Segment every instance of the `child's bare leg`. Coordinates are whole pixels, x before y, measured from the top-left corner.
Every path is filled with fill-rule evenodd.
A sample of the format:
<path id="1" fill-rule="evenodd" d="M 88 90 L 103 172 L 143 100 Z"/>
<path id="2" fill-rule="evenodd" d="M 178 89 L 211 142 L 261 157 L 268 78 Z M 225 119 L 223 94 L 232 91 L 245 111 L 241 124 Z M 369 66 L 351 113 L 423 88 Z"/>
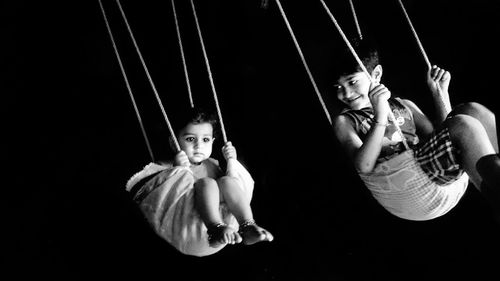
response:
<path id="1" fill-rule="evenodd" d="M 499 152 L 495 114 L 483 105 L 478 103 L 472 102 L 470 103 L 463 104 L 455 108 L 453 111 L 456 114 L 465 114 L 473 117 L 480 121 L 482 125 L 485 129 L 489 138 L 489 139 L 497 153 Z"/>
<path id="2" fill-rule="evenodd" d="M 448 127 L 453 143 L 457 145 L 461 152 L 461 162 L 475 187 L 479 189 L 491 206 L 494 213 L 494 218 L 500 222 L 500 160 L 485 128 L 478 119 L 465 114 L 459 114 L 444 122 L 447 127 Z"/>
<path id="3" fill-rule="evenodd" d="M 214 179 L 208 178 L 199 179 L 194 185 L 195 191 L 195 205 L 203 221 L 207 227 L 209 236 L 209 242 L 210 246 L 215 247 L 226 244 L 233 244 L 242 240 L 239 235 L 235 230 L 224 223 L 219 210 L 220 194 L 217 183 Z"/>
<path id="4" fill-rule="evenodd" d="M 500 203 L 500 158 L 495 154 L 491 154 L 480 157 L 475 166 L 477 172 L 481 178 L 481 182 L 476 181 L 476 185 L 480 184 L 480 190 L 486 193 L 488 197 L 497 198 L 496 205 L 500 206 L 499 201 Z M 454 113 L 461 114 L 465 114 L 473 117 L 479 121 L 484 128 L 493 147 L 493 148 L 497 154 L 499 151 L 495 115 L 486 107 L 478 103 L 467 103 L 457 107 L 454 111 Z"/>
<path id="5" fill-rule="evenodd" d="M 479 188 L 482 182 L 482 178 L 476 169 L 476 165 L 479 159 L 487 155 L 495 154 L 496 152 L 485 129 L 479 120 L 468 115 L 462 114 L 458 114 L 446 120 L 445 123 L 449 130 L 452 141 L 459 149 L 461 153 L 461 162 L 464 168 L 474 185 Z"/>
<path id="6" fill-rule="evenodd" d="M 236 217 L 240 225 L 240 229 L 239 232 L 243 239 L 243 243 L 248 245 L 263 241 L 272 241 L 273 237 L 271 233 L 265 229 L 259 226 L 255 223 L 250 205 L 250 201 L 244 192 L 240 187 L 238 181 L 232 177 L 227 176 L 219 178 L 218 182 L 223 198 L 232 214 Z"/>

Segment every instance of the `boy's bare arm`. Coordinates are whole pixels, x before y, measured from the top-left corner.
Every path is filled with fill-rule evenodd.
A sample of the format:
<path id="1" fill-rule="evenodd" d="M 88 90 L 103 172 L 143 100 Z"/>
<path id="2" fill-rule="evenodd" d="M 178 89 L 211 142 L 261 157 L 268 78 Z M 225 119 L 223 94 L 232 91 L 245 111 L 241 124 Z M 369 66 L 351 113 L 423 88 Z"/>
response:
<path id="1" fill-rule="evenodd" d="M 403 103 L 412 111 L 412 113 L 414 120 L 416 126 L 417 134 L 422 140 L 425 140 L 430 136 L 434 129 L 434 127 L 431 121 L 430 120 L 415 103 L 410 100 L 406 99 L 402 99 Z"/>
<path id="2" fill-rule="evenodd" d="M 335 119 L 334 127 L 337 137 L 343 148 L 347 151 L 348 155 L 353 162 L 357 171 L 361 173 L 367 173 L 372 171 L 380 154 L 382 146 L 382 141 L 385 131 L 386 126 L 375 125 L 371 128 L 366 137 L 365 142 L 361 140 L 355 131 L 353 126 L 347 118 L 343 116 L 340 116 Z"/>
<path id="3" fill-rule="evenodd" d="M 451 106 L 449 94 L 449 91 L 448 91 L 451 79 L 451 73 L 435 65 L 428 71 L 427 83 L 431 92 L 434 102 L 438 118 L 437 122 L 441 123 L 444 121 L 451 110 Z"/>

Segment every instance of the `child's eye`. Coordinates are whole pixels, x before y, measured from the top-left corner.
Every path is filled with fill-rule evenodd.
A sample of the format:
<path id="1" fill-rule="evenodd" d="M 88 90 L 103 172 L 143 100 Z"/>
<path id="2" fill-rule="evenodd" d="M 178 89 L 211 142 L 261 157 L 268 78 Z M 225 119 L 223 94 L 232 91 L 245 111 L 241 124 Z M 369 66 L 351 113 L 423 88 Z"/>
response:
<path id="1" fill-rule="evenodd" d="M 210 142 L 211 140 L 211 138 L 210 138 L 206 137 L 208 138 L 203 138 L 203 141 L 206 142 Z"/>
<path id="2" fill-rule="evenodd" d="M 353 85 L 357 83 L 357 80 L 350 80 L 349 83 L 349 85 Z"/>
<path id="3" fill-rule="evenodd" d="M 188 142 L 193 142 L 194 141 L 194 137 L 187 137 L 185 140 Z"/>

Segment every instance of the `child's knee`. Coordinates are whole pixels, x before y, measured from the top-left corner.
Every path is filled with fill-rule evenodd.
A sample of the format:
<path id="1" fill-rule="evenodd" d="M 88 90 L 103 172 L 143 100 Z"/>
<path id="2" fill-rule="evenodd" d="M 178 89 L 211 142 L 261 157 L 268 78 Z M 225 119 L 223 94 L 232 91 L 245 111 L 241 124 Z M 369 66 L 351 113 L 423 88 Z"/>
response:
<path id="1" fill-rule="evenodd" d="M 468 115 L 463 114 L 459 114 L 447 120 L 446 127 L 447 125 L 452 142 L 460 148 L 465 149 L 471 148 L 471 144 L 474 148 L 479 148 L 481 142 L 480 139 L 487 139 L 488 137 L 486 131 L 481 122 L 477 119 Z"/>
<path id="2" fill-rule="evenodd" d="M 491 117 L 493 114 L 490 110 L 483 105 L 479 103 L 475 102 L 470 102 L 459 105 L 455 110 L 454 109 L 455 114 L 464 114 L 475 117 L 475 118 L 483 116 L 484 117 Z"/>
<path id="3" fill-rule="evenodd" d="M 237 186 L 239 183 L 237 178 L 229 176 L 223 176 L 218 179 L 217 182 L 220 188 L 230 187 L 233 186 Z"/>
<path id="4" fill-rule="evenodd" d="M 448 128 L 451 135 L 454 136 L 465 136 L 470 134 L 476 131 L 482 127 L 480 121 L 473 117 L 465 114 L 458 114 L 447 120 L 446 124 Z"/>
<path id="5" fill-rule="evenodd" d="M 220 190 L 224 201 L 230 200 L 234 200 L 236 198 L 245 200 L 244 202 L 248 203 L 250 199 L 246 193 L 244 187 L 241 183 L 239 179 L 234 177 L 229 176 L 225 176 L 217 179 L 218 185 Z"/>
<path id="6" fill-rule="evenodd" d="M 195 190 L 213 188 L 217 188 L 217 183 L 214 179 L 206 177 L 207 178 L 202 178 L 196 181 L 194 185 Z"/>

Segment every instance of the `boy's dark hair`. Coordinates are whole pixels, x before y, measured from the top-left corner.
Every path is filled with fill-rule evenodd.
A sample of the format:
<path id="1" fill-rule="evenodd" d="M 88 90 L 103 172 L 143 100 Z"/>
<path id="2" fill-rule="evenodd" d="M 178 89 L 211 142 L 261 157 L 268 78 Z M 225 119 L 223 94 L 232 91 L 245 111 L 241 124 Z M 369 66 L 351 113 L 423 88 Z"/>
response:
<path id="1" fill-rule="evenodd" d="M 365 38 L 361 40 L 354 40 L 351 44 L 359 58 L 370 74 L 379 63 L 379 54 L 377 50 L 376 44 L 373 40 Z M 346 48 L 337 59 L 333 61 L 333 77 L 336 79 L 340 77 L 362 71 L 362 69 L 352 53 L 348 48 Z"/>

